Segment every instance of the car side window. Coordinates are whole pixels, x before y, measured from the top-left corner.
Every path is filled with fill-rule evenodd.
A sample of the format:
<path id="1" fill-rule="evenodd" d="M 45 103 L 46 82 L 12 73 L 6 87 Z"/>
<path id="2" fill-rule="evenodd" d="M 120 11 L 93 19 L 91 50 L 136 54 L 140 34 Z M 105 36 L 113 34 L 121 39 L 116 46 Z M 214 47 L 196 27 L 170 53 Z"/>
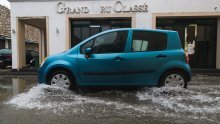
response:
<path id="1" fill-rule="evenodd" d="M 92 48 L 92 53 L 94 54 L 111 53 L 119 53 L 124 52 L 125 47 L 127 39 L 128 31 L 118 31 L 116 32 L 112 32 L 101 35 L 86 43 L 81 47 L 81 53 L 85 54 L 84 53 L 85 49 L 89 47 Z"/>
<path id="2" fill-rule="evenodd" d="M 138 52 L 155 51 L 160 51 L 166 49 L 167 45 L 167 35 L 164 33 L 159 32 L 143 31 L 133 31 L 132 48 L 131 52 Z"/>
<path id="3" fill-rule="evenodd" d="M 30 52 L 32 56 L 37 57 L 35 56 L 39 56 L 39 53 L 36 51 L 32 51 Z"/>

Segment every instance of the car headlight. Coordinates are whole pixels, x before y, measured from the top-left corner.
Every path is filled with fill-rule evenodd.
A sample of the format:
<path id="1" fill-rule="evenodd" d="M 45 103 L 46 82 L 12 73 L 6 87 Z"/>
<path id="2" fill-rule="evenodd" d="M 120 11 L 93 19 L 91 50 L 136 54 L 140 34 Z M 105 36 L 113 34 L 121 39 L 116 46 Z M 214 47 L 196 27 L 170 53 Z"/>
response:
<path id="1" fill-rule="evenodd" d="M 47 58 L 47 56 L 42 62 L 40 66 L 41 67 L 42 67 Z"/>

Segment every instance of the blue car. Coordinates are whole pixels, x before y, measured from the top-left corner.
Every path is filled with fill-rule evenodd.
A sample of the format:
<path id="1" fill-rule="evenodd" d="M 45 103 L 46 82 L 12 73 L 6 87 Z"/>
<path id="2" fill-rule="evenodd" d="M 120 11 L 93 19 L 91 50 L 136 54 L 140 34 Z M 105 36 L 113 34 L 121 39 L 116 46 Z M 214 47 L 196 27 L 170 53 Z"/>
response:
<path id="1" fill-rule="evenodd" d="M 43 83 L 62 87 L 74 90 L 80 87 L 127 87 L 160 86 L 172 86 L 184 88 L 187 88 L 187 84 L 191 79 L 191 73 L 188 56 L 183 49 L 177 31 L 159 30 L 152 30 L 140 29 L 126 28 L 124 29 L 115 29 L 102 32 L 93 36 L 83 41 L 69 50 L 65 52 L 47 57 L 45 61 L 41 65 L 38 76 L 39 83 Z"/>

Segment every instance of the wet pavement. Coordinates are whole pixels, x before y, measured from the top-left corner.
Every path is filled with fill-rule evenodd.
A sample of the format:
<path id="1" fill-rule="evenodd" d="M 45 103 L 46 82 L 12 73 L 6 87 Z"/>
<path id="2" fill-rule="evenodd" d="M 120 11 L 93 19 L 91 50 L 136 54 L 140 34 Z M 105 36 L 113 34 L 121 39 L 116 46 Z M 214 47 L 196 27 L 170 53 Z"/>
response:
<path id="1" fill-rule="evenodd" d="M 187 90 L 184 90 L 176 88 L 148 88 L 128 90 L 107 90 L 76 93 L 65 89 L 44 85 L 37 85 L 37 76 L 19 76 L 15 77 L 11 76 L 0 76 L 0 124 L 51 124 L 49 123 L 58 124 L 67 124 L 71 123 L 78 124 L 110 124 L 114 123 L 121 124 L 143 124 L 150 123 L 154 124 L 171 123 L 186 124 L 190 123 L 197 124 L 216 124 L 220 123 L 220 77 L 202 76 L 195 76 L 189 84 Z"/>

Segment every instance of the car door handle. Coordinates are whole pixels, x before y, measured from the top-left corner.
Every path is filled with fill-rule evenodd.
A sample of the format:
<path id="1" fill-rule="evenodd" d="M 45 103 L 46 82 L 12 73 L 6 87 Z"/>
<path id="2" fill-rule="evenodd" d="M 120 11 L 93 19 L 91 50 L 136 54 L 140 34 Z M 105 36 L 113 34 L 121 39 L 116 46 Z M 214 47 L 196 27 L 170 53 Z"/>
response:
<path id="1" fill-rule="evenodd" d="M 116 57 L 112 60 L 119 61 L 120 61 L 125 59 L 121 57 Z"/>
<path id="2" fill-rule="evenodd" d="M 159 58 L 163 58 L 167 57 L 167 55 L 161 54 L 160 54 L 155 57 Z"/>

